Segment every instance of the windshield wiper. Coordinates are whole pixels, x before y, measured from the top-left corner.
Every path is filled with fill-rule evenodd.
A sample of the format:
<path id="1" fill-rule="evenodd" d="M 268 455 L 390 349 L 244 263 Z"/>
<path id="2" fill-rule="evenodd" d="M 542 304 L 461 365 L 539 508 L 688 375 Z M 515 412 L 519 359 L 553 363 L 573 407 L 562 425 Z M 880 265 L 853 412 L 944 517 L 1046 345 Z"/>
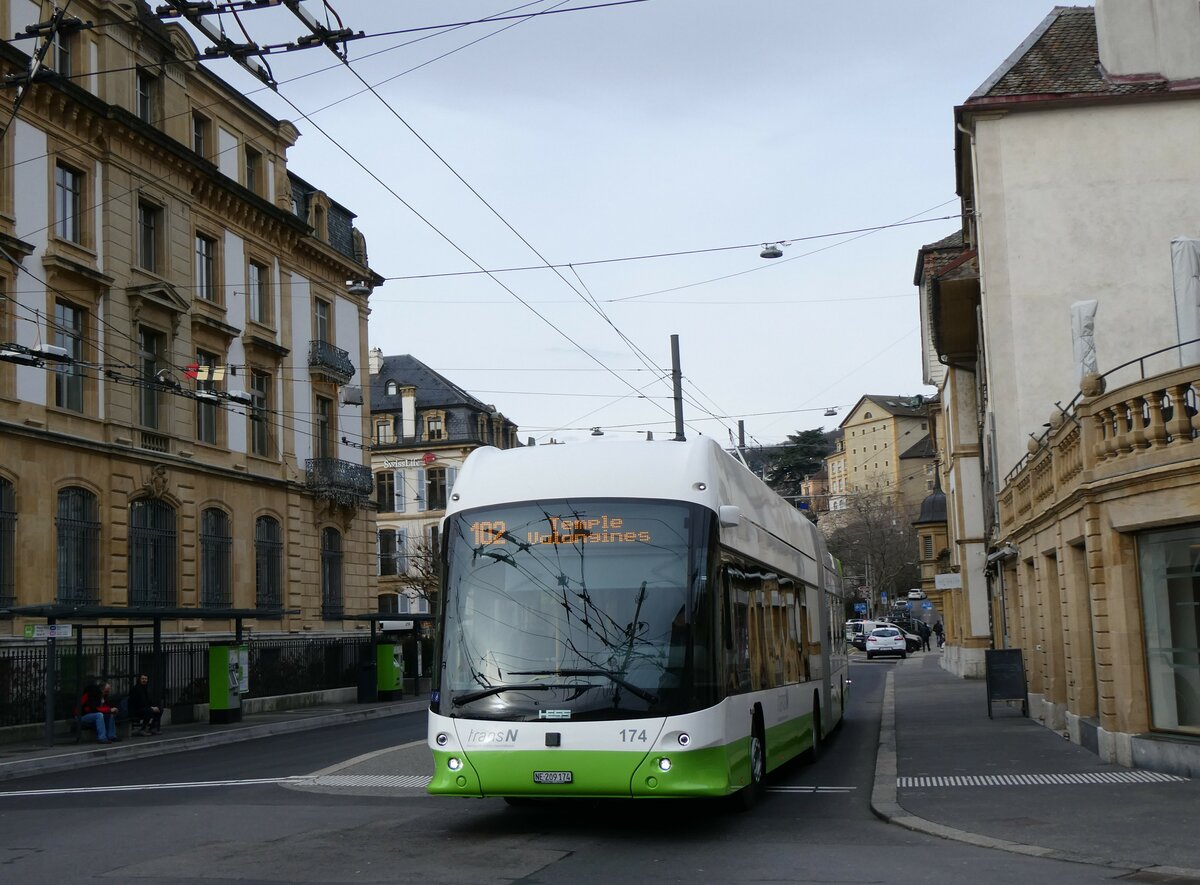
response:
<path id="1" fill-rule="evenodd" d="M 568 676 L 604 676 L 622 688 L 651 704 L 656 704 L 659 700 L 658 696 L 626 680 L 619 672 L 596 668 L 566 668 L 562 669 L 539 671 L 509 671 L 510 675 L 520 675 L 543 676 L 549 675 Z"/>
<path id="2" fill-rule="evenodd" d="M 544 683 L 527 683 L 519 684 L 497 685 L 455 696 L 451 702 L 456 706 L 461 706 L 482 698 L 508 691 L 542 691 L 549 690 L 549 686 Z M 517 674 L 521 675 L 533 675 L 531 674 Z"/>

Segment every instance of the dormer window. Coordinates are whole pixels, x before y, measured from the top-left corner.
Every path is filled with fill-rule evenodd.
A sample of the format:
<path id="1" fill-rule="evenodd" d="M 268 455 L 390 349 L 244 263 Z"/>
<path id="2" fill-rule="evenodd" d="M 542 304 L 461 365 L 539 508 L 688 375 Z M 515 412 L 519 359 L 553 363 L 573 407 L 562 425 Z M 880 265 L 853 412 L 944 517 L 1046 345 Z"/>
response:
<path id="1" fill-rule="evenodd" d="M 394 396 L 398 394 L 398 386 L 397 382 L 393 380 L 386 381 L 385 390 L 385 395 Z"/>

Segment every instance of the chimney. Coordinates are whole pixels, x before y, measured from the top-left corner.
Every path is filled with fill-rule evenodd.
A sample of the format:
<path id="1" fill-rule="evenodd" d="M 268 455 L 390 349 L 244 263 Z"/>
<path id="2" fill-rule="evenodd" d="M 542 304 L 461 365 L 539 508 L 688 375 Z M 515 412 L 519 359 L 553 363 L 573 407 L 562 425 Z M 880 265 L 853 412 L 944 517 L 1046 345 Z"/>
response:
<path id="1" fill-rule="evenodd" d="M 1200 41 L 1200 6 L 1193 0 L 1096 0 L 1095 12 L 1100 60 L 1107 74 L 1117 79 L 1165 78 L 1174 81 L 1200 78 L 1200 54 L 1195 53 L 1195 47 Z"/>
<path id="2" fill-rule="evenodd" d="M 377 375 L 381 370 L 383 358 L 382 350 L 377 347 L 369 350 L 369 374 L 373 375 Z"/>

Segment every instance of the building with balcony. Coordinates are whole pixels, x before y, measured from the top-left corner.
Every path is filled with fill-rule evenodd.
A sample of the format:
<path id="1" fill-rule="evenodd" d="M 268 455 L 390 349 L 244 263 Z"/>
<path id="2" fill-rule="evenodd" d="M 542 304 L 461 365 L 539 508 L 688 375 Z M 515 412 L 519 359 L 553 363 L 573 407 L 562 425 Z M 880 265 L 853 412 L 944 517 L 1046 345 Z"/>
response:
<path id="1" fill-rule="evenodd" d="M 199 50 L 182 26 L 160 22 L 145 2 L 76 0 L 52 34 L 44 69 L 26 89 L 0 144 L 0 606 L 0 640 L 19 636 L 28 620 L 52 618 L 102 625 L 154 619 L 166 634 L 205 636 L 245 629 L 270 632 L 347 630 L 343 615 L 375 610 L 375 543 L 370 471 L 362 441 L 370 434 L 369 408 L 349 384 L 367 359 L 367 294 L 381 279 L 368 268 L 365 243 L 349 212 L 287 169 L 287 152 L 299 136 L 291 122 L 275 119 L 198 63 Z M 0 44 L 0 70 L 19 83 L 41 41 Z M 7 34 L 22 33 L 48 5 L 0 0 L 0 20 Z"/>
<path id="2" fill-rule="evenodd" d="M 1196 776 L 1200 771 L 1200 591 L 1194 562 L 1200 539 L 1200 464 L 1196 449 L 1200 311 L 1196 290 L 1200 205 L 1188 197 L 1200 183 L 1200 170 L 1181 146 L 1193 141 L 1200 96 L 1200 8 L 1187 0 L 1097 0 L 1096 7 L 1055 7 L 1027 40 L 956 111 L 956 160 L 964 223 L 960 255 L 946 256 L 953 243 L 933 244 L 922 259 L 924 338 L 946 368 L 939 443 L 951 517 L 951 551 L 962 576 L 964 617 L 951 641 L 976 638 L 987 623 L 992 644 L 1023 650 L 1032 716 L 1111 761 Z M 972 515 L 975 482 L 982 490 Z"/>
<path id="3" fill-rule="evenodd" d="M 370 352 L 371 454 L 377 516 L 378 611 L 405 614 L 428 614 L 437 579 L 437 554 L 440 549 L 439 526 L 459 468 L 471 451 L 482 446 L 517 447 L 517 426 L 491 405 L 485 404 L 411 355 L 385 356 L 377 347 Z"/>

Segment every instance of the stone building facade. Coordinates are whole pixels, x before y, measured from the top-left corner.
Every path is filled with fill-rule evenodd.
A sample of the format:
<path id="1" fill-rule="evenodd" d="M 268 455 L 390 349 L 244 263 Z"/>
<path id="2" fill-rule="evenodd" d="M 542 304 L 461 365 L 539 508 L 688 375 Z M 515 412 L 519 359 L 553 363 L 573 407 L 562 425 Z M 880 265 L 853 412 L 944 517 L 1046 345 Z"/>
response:
<path id="1" fill-rule="evenodd" d="M 440 547 L 439 527 L 460 466 L 471 452 L 484 445 L 505 449 L 518 446 L 517 426 L 491 405 L 485 404 L 411 355 L 385 356 L 378 348 L 371 350 L 370 363 L 372 443 L 371 456 L 377 514 L 378 611 L 411 614 L 430 614 L 435 591 Z"/>
<path id="2" fill-rule="evenodd" d="M 155 616 L 166 635 L 223 634 L 242 627 L 260 632 L 345 631 L 345 615 L 374 609 L 374 524 L 364 440 L 369 435 L 369 405 L 353 386 L 367 357 L 367 293 L 382 280 L 368 268 L 365 241 L 353 226 L 354 215 L 287 169 L 287 150 L 299 138 L 295 126 L 272 117 L 197 63 L 198 49 L 183 28 L 158 21 L 145 3 L 76 1 L 68 12 L 95 27 L 61 28 L 0 143 L 0 542 L 0 637 L 19 637 L 26 622 L 55 617 L 101 624 Z M 45 4 L 0 0 L 0 23 L 9 35 L 36 24 Z M 27 74 L 36 42 L 0 45 L 0 67 L 5 75 Z"/>
<path id="3" fill-rule="evenodd" d="M 958 442 L 943 440 L 952 465 L 978 458 L 982 500 L 950 547 L 960 557 L 973 519 L 982 530 L 983 550 L 960 562 L 973 633 L 988 622 L 993 645 L 1023 650 L 1032 716 L 1111 761 L 1195 776 L 1200 773 L 1200 593 L 1195 552 L 1200 546 L 1200 422 L 1196 421 L 1200 327 L 1194 268 L 1200 265 L 1200 204 L 1182 197 L 1199 183 L 1196 165 L 1177 147 L 1193 140 L 1200 89 L 1200 9 L 1187 0 L 1098 0 L 1095 7 L 1058 7 L 956 112 L 957 168 L 964 220 L 961 256 L 933 271 L 927 320 L 936 327 L 929 339 L 947 366 L 947 434 L 963 431 Z M 951 496 L 951 523 L 969 508 L 971 495 Z"/>

